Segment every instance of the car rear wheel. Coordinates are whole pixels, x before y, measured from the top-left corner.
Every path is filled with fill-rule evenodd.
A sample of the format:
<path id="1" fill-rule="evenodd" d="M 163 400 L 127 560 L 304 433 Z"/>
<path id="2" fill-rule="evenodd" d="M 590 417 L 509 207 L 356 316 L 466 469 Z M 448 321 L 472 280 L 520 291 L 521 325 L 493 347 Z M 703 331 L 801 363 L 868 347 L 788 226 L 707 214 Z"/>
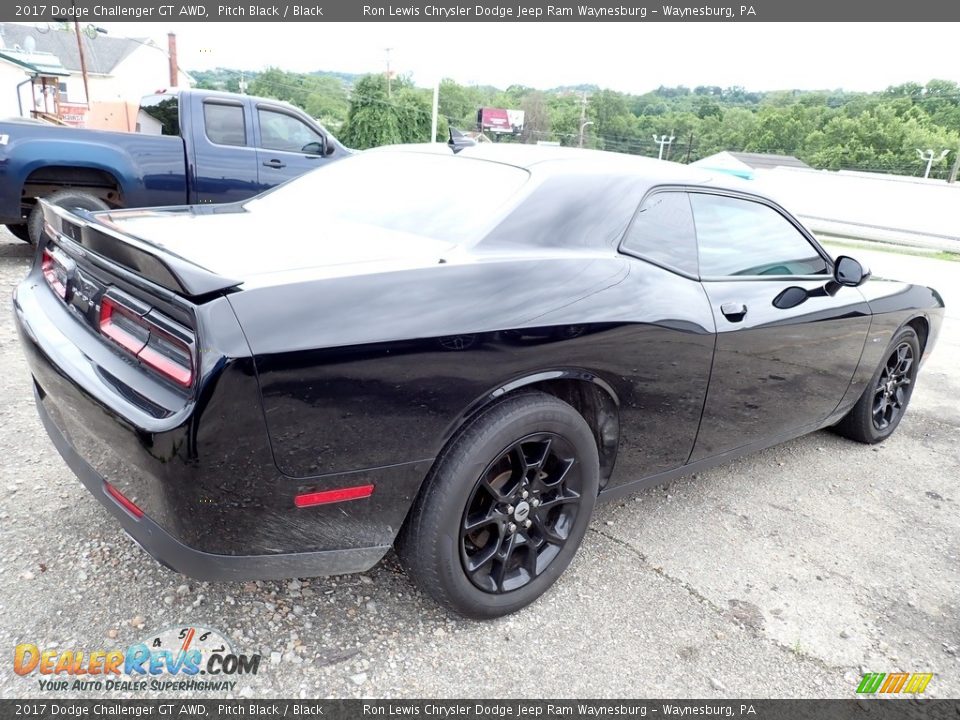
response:
<path id="1" fill-rule="evenodd" d="M 864 443 L 873 444 L 883 441 L 895 431 L 908 406 L 916 379 L 920 357 L 920 346 L 916 331 L 906 326 L 897 333 L 887 350 L 881 363 L 855 406 L 834 428 L 839 435 Z"/>
<path id="2" fill-rule="evenodd" d="M 508 398 L 488 408 L 468 424 L 439 458 L 398 537 L 397 550 L 402 563 L 419 587 L 448 609 L 471 618 L 492 618 L 514 612 L 534 601 L 550 587 L 571 562 L 586 531 L 597 496 L 599 477 L 598 451 L 591 429 L 581 415 L 568 404 L 544 393 L 527 393 Z"/>
<path id="3" fill-rule="evenodd" d="M 93 195 L 79 190 L 66 189 L 55 192 L 43 199 L 47 202 L 70 211 L 77 208 L 90 211 L 101 211 L 111 209 L 104 201 Z M 43 226 L 43 215 L 38 202 L 28 217 L 27 229 L 29 243 L 36 245 L 41 235 Z"/>
<path id="4" fill-rule="evenodd" d="M 30 242 L 27 226 L 26 224 L 7 224 L 6 227 L 14 236 L 26 242 Z"/>

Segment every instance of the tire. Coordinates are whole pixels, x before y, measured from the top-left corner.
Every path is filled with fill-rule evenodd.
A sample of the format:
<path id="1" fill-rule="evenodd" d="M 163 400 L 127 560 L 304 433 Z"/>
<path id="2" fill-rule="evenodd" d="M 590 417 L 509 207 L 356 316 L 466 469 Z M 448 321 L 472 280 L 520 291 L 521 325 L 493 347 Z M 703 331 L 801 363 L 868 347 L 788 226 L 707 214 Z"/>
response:
<path id="1" fill-rule="evenodd" d="M 69 210 L 76 208 L 92 211 L 101 211 L 111 209 L 108 205 L 99 198 L 82 190 L 64 189 L 55 192 L 43 198 L 47 202 Z M 29 243 L 36 245 L 41 235 L 43 227 L 43 217 L 39 202 L 29 214 L 27 225 Z"/>
<path id="2" fill-rule="evenodd" d="M 27 226 L 26 224 L 9 224 L 5 226 L 15 237 L 29 243 L 30 241 Z"/>
<path id="3" fill-rule="evenodd" d="M 555 582 L 572 560 L 587 529 L 598 492 L 599 474 L 598 449 L 589 425 L 574 408 L 552 396 L 537 392 L 513 396 L 496 403 L 474 418 L 444 450 L 427 479 L 397 539 L 397 553 L 409 576 L 422 590 L 447 609 L 473 619 L 488 619 L 512 613 L 533 602 Z"/>
<path id="4" fill-rule="evenodd" d="M 888 438 L 896 429 L 908 406 L 916 380 L 920 357 L 920 344 L 916 332 L 910 327 L 904 327 L 897 333 L 885 352 L 881 362 L 859 400 L 844 418 L 832 429 L 842 436 L 865 444 L 876 444 Z"/>

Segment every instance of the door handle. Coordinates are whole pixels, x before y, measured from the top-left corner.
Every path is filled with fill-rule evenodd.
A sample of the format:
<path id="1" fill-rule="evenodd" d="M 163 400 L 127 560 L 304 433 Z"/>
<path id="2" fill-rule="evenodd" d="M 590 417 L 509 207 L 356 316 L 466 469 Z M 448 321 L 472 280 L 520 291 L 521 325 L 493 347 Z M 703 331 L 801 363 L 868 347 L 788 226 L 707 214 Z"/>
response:
<path id="1" fill-rule="evenodd" d="M 721 306 L 721 312 L 730 322 L 739 322 L 743 319 L 747 312 L 747 306 L 742 303 L 723 303 Z"/>
<path id="2" fill-rule="evenodd" d="M 279 160 L 275 159 L 270 159 L 272 160 L 262 162 L 262 165 L 266 167 L 277 169 L 283 168 L 287 165 Z"/>

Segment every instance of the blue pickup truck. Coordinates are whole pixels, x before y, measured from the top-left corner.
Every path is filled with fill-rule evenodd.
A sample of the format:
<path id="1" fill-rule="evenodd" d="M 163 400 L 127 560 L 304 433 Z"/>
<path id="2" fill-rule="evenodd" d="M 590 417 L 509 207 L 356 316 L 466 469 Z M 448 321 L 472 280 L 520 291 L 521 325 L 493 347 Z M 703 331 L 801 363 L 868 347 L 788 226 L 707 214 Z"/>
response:
<path id="1" fill-rule="evenodd" d="M 0 121 L 0 219 L 17 237 L 34 243 L 43 227 L 37 197 L 65 208 L 97 209 L 234 202 L 247 198 L 350 153 L 327 130 L 293 106 L 273 100 L 220 92 L 182 89 L 154 94 L 142 98 L 137 121 L 137 132 L 129 133 L 67 128 L 26 121 Z"/>

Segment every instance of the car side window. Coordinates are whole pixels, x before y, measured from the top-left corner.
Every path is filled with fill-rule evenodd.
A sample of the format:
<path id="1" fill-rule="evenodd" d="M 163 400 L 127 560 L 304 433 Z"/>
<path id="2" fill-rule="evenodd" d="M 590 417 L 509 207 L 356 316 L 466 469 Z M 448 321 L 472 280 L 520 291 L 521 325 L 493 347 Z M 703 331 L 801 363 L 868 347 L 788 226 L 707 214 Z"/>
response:
<path id="1" fill-rule="evenodd" d="M 203 104 L 205 133 L 212 143 L 222 145 L 243 146 L 247 145 L 245 123 L 243 106 L 238 105 L 214 103 L 207 102 Z"/>
<path id="2" fill-rule="evenodd" d="M 828 273 L 829 269 L 825 260 L 803 234 L 788 220 L 775 209 L 762 203 L 733 197 L 702 193 L 691 193 L 690 197 L 696 228 L 701 276 L 811 275 Z"/>
<path id="3" fill-rule="evenodd" d="M 689 198 L 685 192 L 664 191 L 655 193 L 646 198 L 634 218 L 621 244 L 621 250 L 666 267 L 692 275 L 698 274 L 698 264 L 695 228 Z"/>
<path id="4" fill-rule="evenodd" d="M 259 108 L 258 113 L 261 135 L 261 147 L 281 151 L 313 154 L 317 155 L 321 154 L 324 146 L 324 139 L 322 135 L 294 116 L 285 113 Z"/>

